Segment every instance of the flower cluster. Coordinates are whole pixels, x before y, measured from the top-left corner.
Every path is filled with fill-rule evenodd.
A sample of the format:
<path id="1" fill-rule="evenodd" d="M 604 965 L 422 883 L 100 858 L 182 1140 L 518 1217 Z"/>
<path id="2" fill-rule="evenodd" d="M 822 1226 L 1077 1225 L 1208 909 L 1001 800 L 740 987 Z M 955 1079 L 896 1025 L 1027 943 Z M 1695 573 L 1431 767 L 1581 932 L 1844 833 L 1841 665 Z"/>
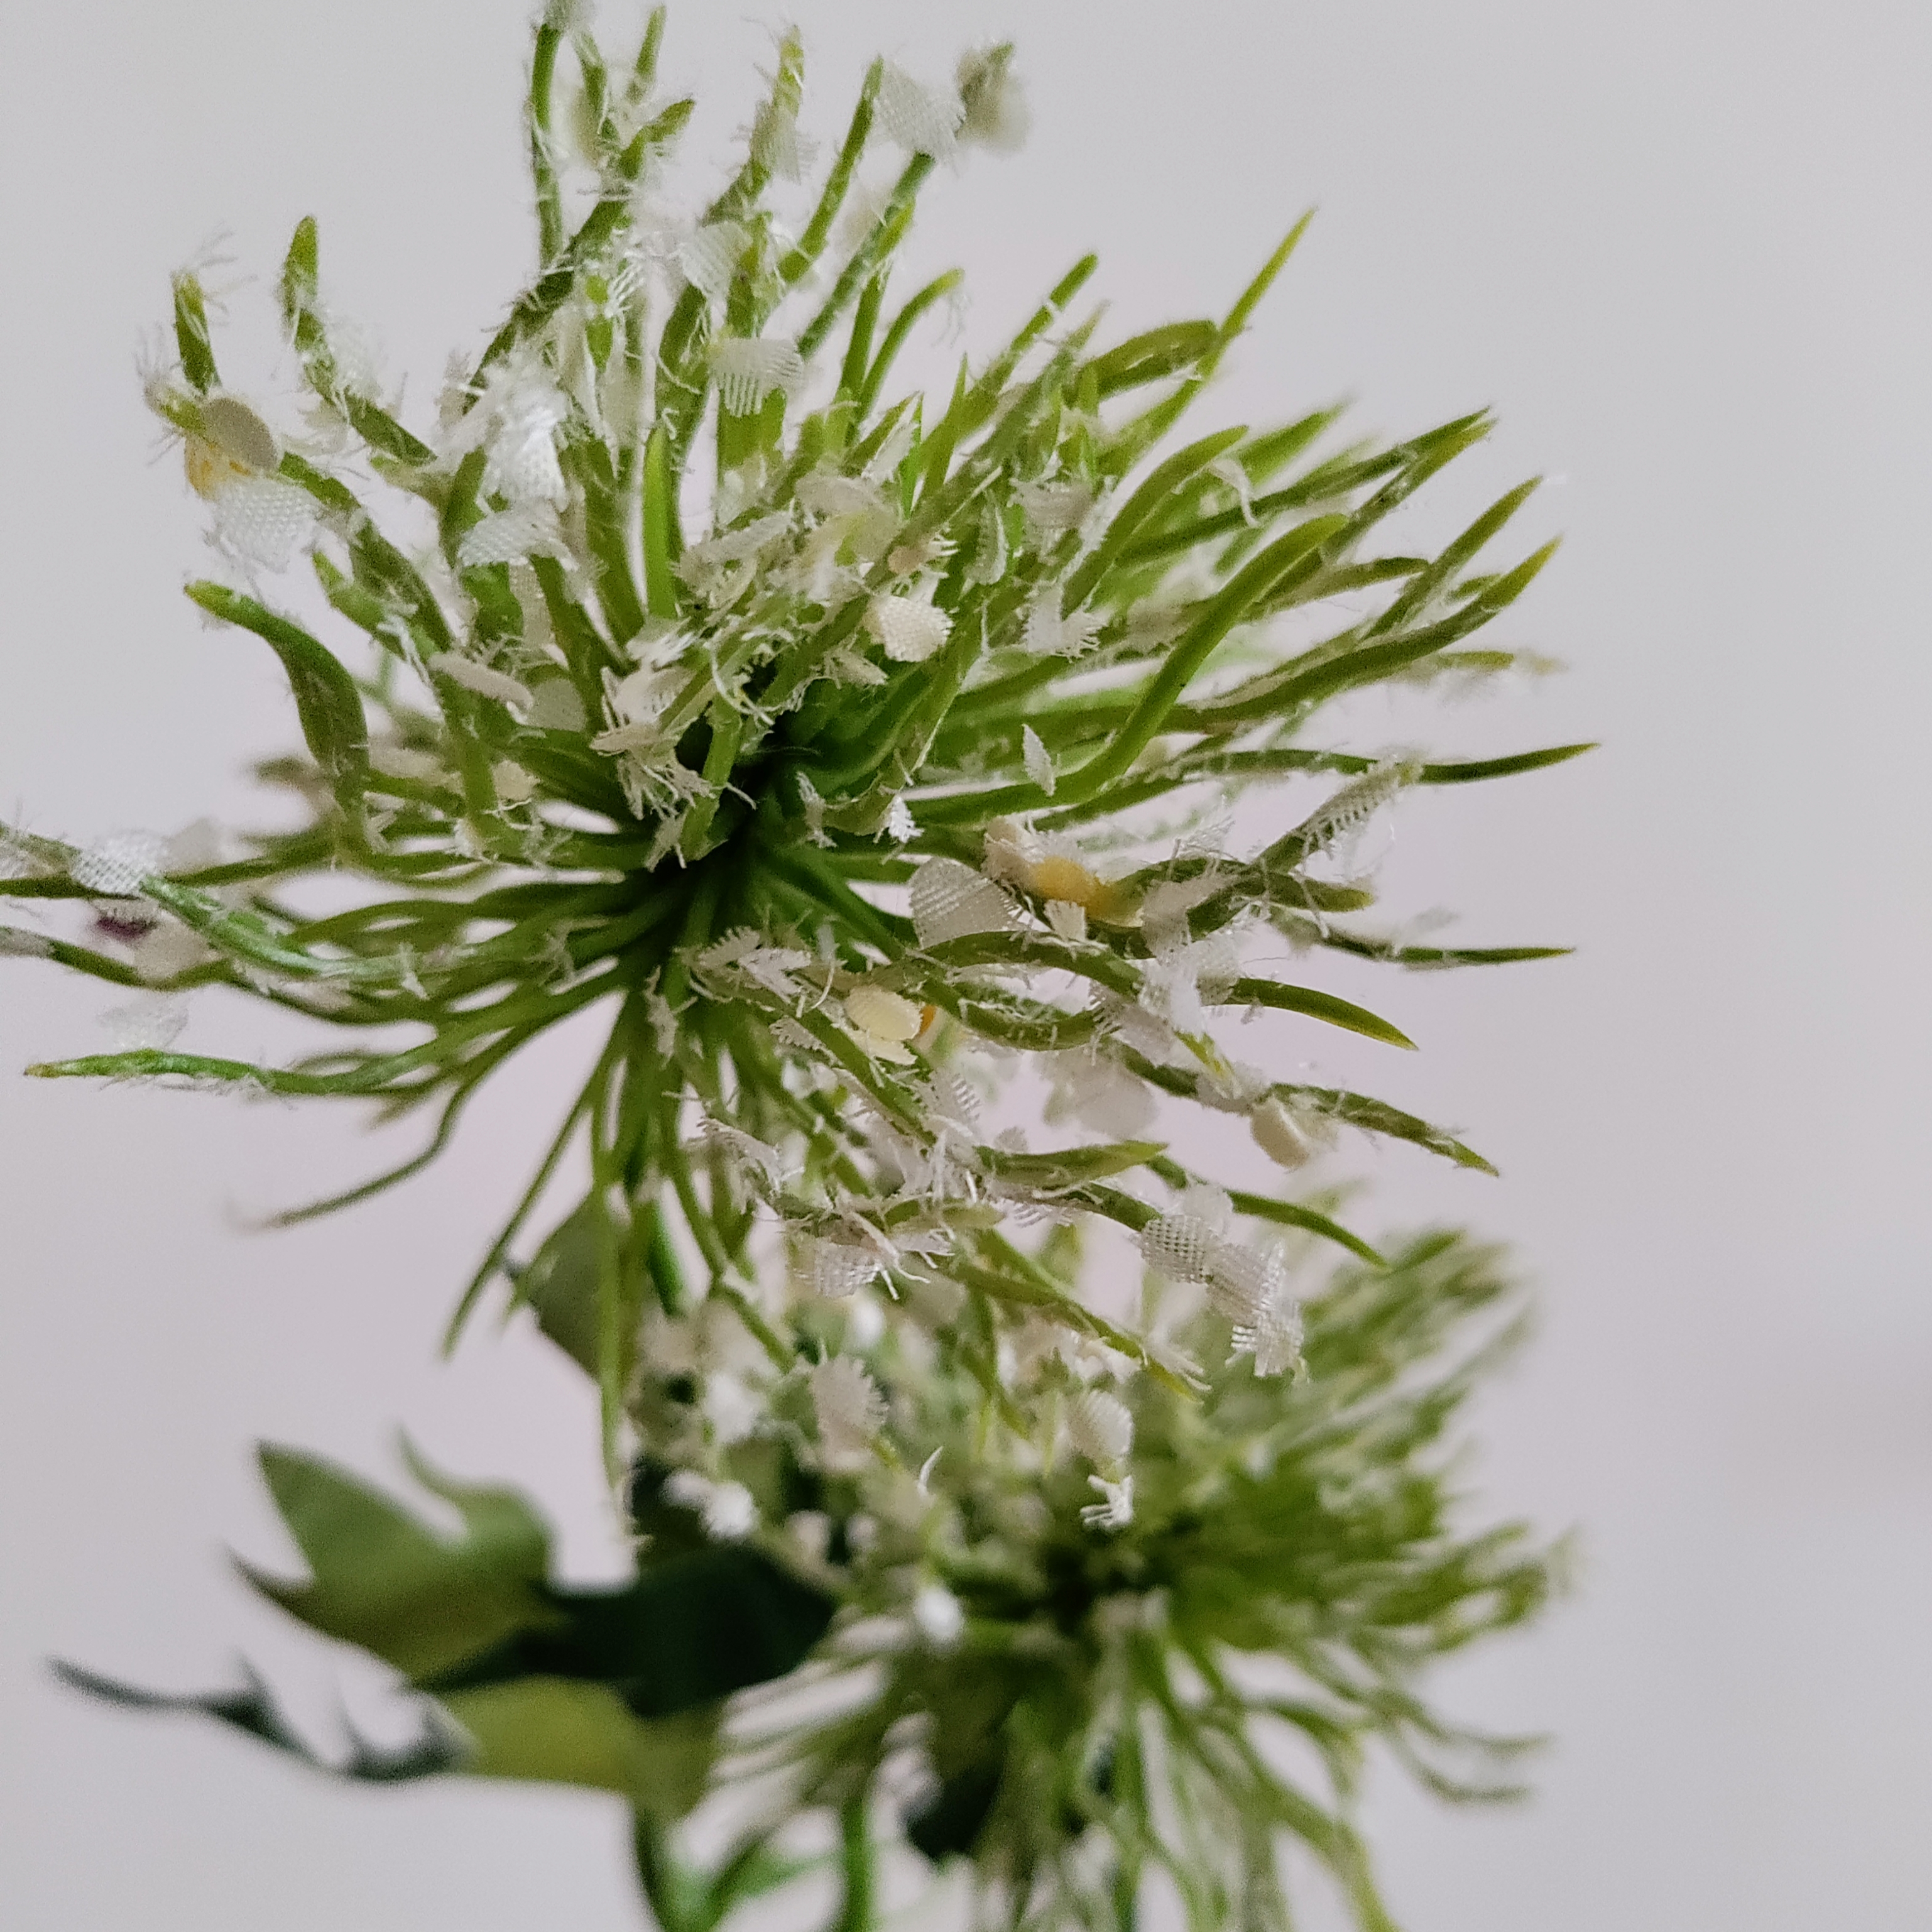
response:
<path id="1" fill-rule="evenodd" d="M 220 574 L 188 588 L 209 620 L 253 634 L 286 669 L 305 749 L 261 769 L 304 803 L 302 826 L 225 844 L 208 828 L 72 844 L 22 829 L 0 831 L 0 895 L 84 906 L 88 932 L 0 927 L 0 944 L 135 990 L 111 1051 L 32 1070 L 358 1100 L 436 1119 L 422 1154 L 308 1214 L 368 1197 L 434 1159 L 496 1068 L 580 1011 L 605 1016 L 595 1063 L 460 1303 L 451 1334 L 498 1284 L 596 1380 L 608 1460 L 650 1550 L 757 1553 L 855 1618 L 908 1616 L 922 1653 L 965 1642 L 983 1620 L 1051 1623 L 1091 1678 L 1064 1828 L 1150 1801 L 1127 1699 L 1162 1699 L 1135 1660 L 1216 1545 L 1257 1535 L 1270 1474 L 1340 1396 L 1305 1392 L 1317 1348 L 1293 1289 L 1290 1246 L 1336 1244 L 1368 1265 L 1342 1300 L 1377 1293 L 1384 1258 L 1335 1218 L 1335 1196 L 1224 1187 L 1157 1136 L 1174 1105 L 1237 1117 L 1282 1182 L 1351 1128 L 1484 1166 L 1452 1135 L 1364 1093 L 1279 1078 L 1228 1049 L 1227 1022 L 1270 1010 L 1406 1047 L 1389 1021 L 1258 961 L 1337 952 L 1425 967 L 1520 961 L 1553 950 L 1406 945 L 1357 923 L 1375 897 L 1351 855 L 1397 794 L 1550 766 L 1582 746 L 1464 762 L 1321 742 L 1323 708 L 1364 688 L 1506 669 L 1514 655 L 1467 644 L 1536 577 L 1551 547 L 1497 568 L 1483 554 L 1533 487 L 1513 489 L 1432 556 L 1379 548 L 1390 514 L 1490 428 L 1471 415 L 1389 447 L 1325 446 L 1336 411 L 1172 442 L 1300 235 L 1298 225 L 1227 311 L 1102 344 L 1079 261 L 1012 338 L 936 399 L 894 389 L 898 352 L 960 284 L 950 271 L 891 305 L 894 261 L 934 168 L 1017 142 L 1026 116 L 1006 47 L 969 55 L 945 87 L 876 62 L 814 192 L 798 37 L 784 34 L 737 172 L 701 206 L 672 200 L 670 156 L 692 106 L 658 85 L 662 9 L 626 69 L 557 6 L 538 26 L 529 118 L 541 262 L 484 350 L 454 362 L 436 421 L 407 427 L 324 291 L 314 223 L 298 226 L 279 284 L 304 406 L 224 384 L 200 275 L 176 278 L 174 352 L 148 369 L 146 388 L 208 508 Z M 337 1030 L 341 1043 L 287 1066 L 176 1051 L 187 994 L 236 988 Z M 1037 1835 L 1012 1726 L 973 1765 L 975 1844 L 988 1816 Z M 922 1692 L 906 1689 L 813 1738 L 875 1772 Z M 1258 846 L 1232 842 L 1230 802 L 1295 780 L 1320 795 Z M 1320 1648 L 1324 1612 L 1262 1610 L 1249 1648 Z M 1075 1263 L 1085 1240 L 1146 1271 L 1138 1296 L 1096 1294 Z M 1237 1731 L 1164 1704 L 1217 1777 Z M 1035 1075 L 1046 1096 L 1039 1126 L 981 1121 Z M 532 1245 L 525 1233 L 572 1174 L 581 1197 Z M 566 50 L 581 80 L 572 116 L 553 105 Z M 1321 1475 L 1293 1507 L 1334 1513 Z M 1212 1672 L 1212 1619 L 1187 1654 Z"/>

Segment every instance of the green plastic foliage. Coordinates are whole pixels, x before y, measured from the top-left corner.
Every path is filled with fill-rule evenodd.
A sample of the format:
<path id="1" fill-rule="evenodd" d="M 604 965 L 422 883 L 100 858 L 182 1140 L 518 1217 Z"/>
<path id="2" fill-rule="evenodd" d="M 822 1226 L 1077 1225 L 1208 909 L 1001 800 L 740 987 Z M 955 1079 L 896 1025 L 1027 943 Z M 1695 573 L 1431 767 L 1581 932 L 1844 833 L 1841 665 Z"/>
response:
<path id="1" fill-rule="evenodd" d="M 289 680 L 305 742 L 316 764 L 340 796 L 350 799 L 359 790 L 368 767 L 368 730 L 361 698 L 352 676 L 334 655 L 300 626 L 266 608 L 256 601 L 220 584 L 203 580 L 188 586 L 188 597 L 212 617 L 253 632 L 274 650 Z"/>
<path id="2" fill-rule="evenodd" d="M 665 1932 L 700 1932 L 800 1868 L 774 1835 L 802 1809 L 836 1820 L 839 1932 L 875 1922 L 877 1784 L 916 1736 L 932 1777 L 904 1832 L 928 1858 L 973 1860 L 993 1916 L 1014 1929 L 1129 1926 L 1156 1874 L 1177 1892 L 1191 1932 L 1286 1928 L 1276 1840 L 1288 1834 L 1328 1867 L 1368 1932 L 1388 1926 L 1349 1815 L 1364 1750 L 1379 1739 L 1436 1789 L 1486 1790 L 1508 1755 L 1438 1718 L 1416 1684 L 1429 1660 L 1536 1610 L 1554 1570 L 1516 1528 L 1464 1533 L 1437 1453 L 1488 1349 L 1455 1338 L 1511 1299 L 1490 1258 L 1450 1238 L 1370 1242 L 1340 1188 L 1298 1171 L 1350 1130 L 1492 1172 L 1460 1137 L 1377 1095 L 1246 1064 L 1234 1024 L 1277 1014 L 1246 1052 L 1301 1064 L 1342 1030 L 1396 1054 L 1416 1045 L 1396 1021 L 1321 983 L 1334 954 L 1412 969 L 1522 963 L 1560 947 L 1419 945 L 1364 921 L 1378 898 L 1356 836 L 1397 797 L 1550 770 L 1590 747 L 1568 743 L 1473 758 L 1365 747 L 1350 700 L 1376 689 L 1411 700 L 1540 662 L 1477 634 L 1517 608 L 1554 546 L 1498 557 L 1534 485 L 1508 490 L 1442 543 L 1390 537 L 1389 520 L 1491 434 L 1478 410 L 1388 446 L 1332 443 L 1335 407 L 1166 441 L 1203 396 L 1306 229 L 1298 221 L 1224 312 L 1108 334 L 1082 256 L 1009 334 L 922 396 L 900 374 L 962 275 L 893 284 L 922 196 L 953 149 L 1012 132 L 1010 48 L 969 56 L 950 94 L 873 62 L 836 152 L 809 172 L 801 38 L 781 32 L 740 160 L 673 239 L 661 174 L 693 103 L 657 94 L 664 10 L 620 61 L 558 0 L 536 23 L 525 109 L 537 260 L 488 340 L 413 430 L 376 395 L 332 322 L 314 220 L 296 226 L 278 290 L 310 431 L 224 390 L 200 280 L 174 279 L 176 368 L 148 385 L 170 434 L 200 440 L 218 409 L 260 429 L 260 460 L 188 447 L 236 582 L 190 584 L 197 607 L 272 649 L 289 682 L 302 749 L 260 767 L 306 814 L 221 866 L 174 872 L 145 840 L 80 846 L 0 826 L 0 898 L 112 904 L 92 934 L 0 926 L 0 945 L 126 988 L 222 988 L 312 1021 L 321 1042 L 287 1066 L 160 1045 L 38 1062 L 30 1072 L 359 1100 L 426 1123 L 409 1159 L 283 1220 L 334 1210 L 420 1172 L 506 1062 L 568 1022 L 592 1028 L 579 1086 L 458 1302 L 450 1342 L 494 1291 L 586 1372 L 639 1566 L 622 1587 L 584 1590 L 551 1578 L 545 1526 L 518 1496 L 411 1468 L 460 1527 L 437 1528 L 340 1468 L 278 1448 L 262 1465 L 309 1576 L 248 1579 L 296 1618 L 400 1672 L 424 1715 L 413 1742 L 320 1761 L 365 1780 L 462 1772 L 614 1792 L 635 1814 L 640 1881 Z M 192 1710 L 316 1762 L 264 1687 L 168 1699 L 71 1671 L 70 1681 L 130 1706 Z M 737 1780 L 776 1797 L 708 1874 L 686 1866 L 668 1831 L 706 1792 Z M 314 579 L 353 656 L 278 608 L 250 518 L 302 531 Z M 810 1665 L 844 1700 L 747 1743 L 725 1707 Z M 974 1088 L 1023 1061 L 1053 1094 L 1039 1145 L 977 1120 Z M 1277 1176 L 1244 1188 L 1196 1161 L 1197 1108 L 1252 1140 Z M 1078 1270 L 1085 1232 L 1184 1276 L 1094 1296 Z M 1241 797 L 1286 785 L 1258 851 L 1218 830 Z M 1348 1264 L 1296 1316 L 1288 1281 L 1340 1250 Z M 1270 1740 L 1287 1732 L 1323 1774 L 1288 1780 Z M 1286 1666 L 1294 1688 L 1255 1689 L 1246 1658 Z"/>
<path id="3" fill-rule="evenodd" d="M 244 1563 L 239 1566 L 256 1588 L 314 1630 L 368 1650 L 411 1678 L 427 1678 L 501 1642 L 514 1632 L 551 1616 L 542 1593 L 549 1559 L 547 1532 L 526 1504 L 507 1490 L 461 1490 L 438 1480 L 437 1491 L 461 1510 L 466 1533 L 455 1543 L 440 1537 L 375 1490 L 329 1464 L 286 1450 L 264 1447 L 260 1462 L 270 1492 L 312 1573 L 308 1584 L 281 1582 Z"/>
<path id="4" fill-rule="evenodd" d="M 598 1683 L 530 1676 L 445 1694 L 440 1702 L 475 1747 L 463 1768 L 472 1776 L 576 1786 L 607 1791 L 623 1798 L 637 1813 L 668 1823 L 688 1814 L 702 1798 L 715 1757 L 718 1719 L 716 1709 L 695 1709 L 661 1720 L 640 1720 L 612 1690 Z"/>

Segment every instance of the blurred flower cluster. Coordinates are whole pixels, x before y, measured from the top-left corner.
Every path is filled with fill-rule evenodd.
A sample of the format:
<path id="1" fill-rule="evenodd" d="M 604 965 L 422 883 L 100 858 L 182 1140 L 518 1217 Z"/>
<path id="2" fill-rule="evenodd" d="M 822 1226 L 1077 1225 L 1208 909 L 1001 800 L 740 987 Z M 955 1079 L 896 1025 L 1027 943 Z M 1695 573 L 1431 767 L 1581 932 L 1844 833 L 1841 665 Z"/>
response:
<path id="1" fill-rule="evenodd" d="M 0 895 L 81 905 L 86 928 L 0 927 L 0 944 L 132 989 L 112 1051 L 32 1070 L 364 1101 L 435 1123 L 404 1166 L 285 1220 L 364 1199 L 433 1160 L 494 1070 L 575 1014 L 602 1016 L 601 1046 L 524 1195 L 490 1241 L 451 1331 L 489 1294 L 526 1308 L 597 1384 L 607 1463 L 639 1542 L 638 1580 L 616 1594 L 556 1584 L 542 1526 L 516 1498 L 418 1472 L 464 1514 L 454 1544 L 327 1466 L 272 1451 L 267 1473 L 314 1581 L 260 1586 L 319 1630 L 372 1650 L 435 1701 L 418 1742 L 336 1767 L 386 1778 L 458 1768 L 603 1786 L 634 1804 L 644 1888 L 667 1932 L 693 1932 L 802 1868 L 780 1835 L 814 1808 L 840 1816 L 844 1927 L 871 1923 L 876 1822 L 890 1796 L 929 1858 L 970 1854 L 1004 1922 L 1124 1926 L 1157 1870 L 1199 1926 L 1285 1924 L 1275 1841 L 1296 1834 L 1336 1873 L 1366 1924 L 1384 1924 L 1345 1810 L 1363 1740 L 1376 1734 L 1445 1784 L 1465 1744 L 1414 1696 L 1421 1664 L 1542 1600 L 1548 1564 L 1512 1530 L 1459 1537 L 1429 1454 L 1487 1350 L 1442 1351 L 1509 1296 L 1492 1258 L 1445 1235 L 1380 1252 L 1291 1176 L 1351 1129 L 1485 1166 L 1451 1134 L 1364 1093 L 1278 1078 L 1226 1045 L 1229 1023 L 1270 1010 L 1405 1048 L 1390 1022 L 1265 963 L 1346 954 L 1417 968 L 1509 962 L 1552 950 L 1406 945 L 1358 922 L 1375 897 L 1354 854 L 1398 794 L 1533 770 L 1583 746 L 1463 762 L 1319 742 L 1323 707 L 1352 692 L 1506 670 L 1516 656 L 1466 643 L 1528 587 L 1550 548 L 1496 567 L 1485 552 L 1532 487 L 1513 490 L 1430 556 L 1378 548 L 1390 514 L 1490 428 L 1468 416 L 1390 447 L 1329 444 L 1337 411 L 1172 440 L 1294 247 L 1298 226 L 1227 312 L 1102 344 L 1077 262 L 1012 338 L 937 398 L 895 391 L 898 353 L 958 293 L 957 271 L 890 302 L 894 261 L 934 170 L 1024 132 L 1009 48 L 973 52 L 943 86 L 876 62 L 814 190 L 797 35 L 784 34 L 736 174 L 701 206 L 674 200 L 668 160 L 693 104 L 659 86 L 660 9 L 634 62 L 614 68 L 574 9 L 554 5 L 537 26 L 529 115 L 540 266 L 481 356 L 453 362 L 436 422 L 410 428 L 324 292 L 314 224 L 298 227 L 279 289 L 304 405 L 224 385 L 200 272 L 176 278 L 173 349 L 146 370 L 146 391 L 208 508 L 218 574 L 188 589 L 212 622 L 253 634 L 286 670 L 305 748 L 260 769 L 302 801 L 302 824 L 250 838 L 0 835 Z M 214 986 L 334 1028 L 340 1043 L 286 1066 L 176 1051 L 185 998 Z M 1234 1118 L 1282 1185 L 1245 1190 L 1177 1156 L 1165 1121 L 1180 1106 Z M 728 1786 L 744 1835 L 706 1875 L 680 1862 L 670 1822 Z M 1258 846 L 1234 842 L 1230 803 L 1292 779 L 1315 793 Z M 288 1748 L 307 1749 L 254 1685 L 198 1705 Z M 1266 1742 L 1271 1725 L 1310 1748 L 1328 1796 L 1306 1796 Z M 1018 1094 L 1041 1124 L 981 1125 Z"/>

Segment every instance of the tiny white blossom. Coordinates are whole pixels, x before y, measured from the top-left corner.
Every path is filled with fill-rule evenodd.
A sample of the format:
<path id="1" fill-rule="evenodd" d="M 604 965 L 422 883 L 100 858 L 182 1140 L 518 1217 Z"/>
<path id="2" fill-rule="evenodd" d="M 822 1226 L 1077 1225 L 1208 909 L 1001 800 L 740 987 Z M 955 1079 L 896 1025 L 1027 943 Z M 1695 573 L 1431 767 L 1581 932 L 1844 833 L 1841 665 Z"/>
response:
<path id="1" fill-rule="evenodd" d="M 1211 898 L 1222 888 L 1220 880 L 1210 870 L 1184 880 L 1162 880 L 1150 889 L 1142 900 L 1141 909 L 1142 929 L 1156 954 L 1170 952 L 1190 942 L 1191 934 L 1187 915 L 1197 906 Z"/>
<path id="2" fill-rule="evenodd" d="M 183 1030 L 188 1018 L 187 1000 L 178 996 L 150 994 L 104 1012 L 100 1019 L 117 1052 L 165 1052 Z"/>
<path id="3" fill-rule="evenodd" d="M 1057 1056 L 1052 1066 L 1053 1087 L 1045 1113 L 1049 1124 L 1070 1118 L 1094 1132 L 1119 1138 L 1133 1138 L 1151 1125 L 1156 1117 L 1156 1102 L 1147 1084 L 1113 1059 L 1102 1054 L 1082 1051 Z"/>
<path id="4" fill-rule="evenodd" d="M 1130 1475 L 1112 1482 L 1096 1475 L 1089 1478 L 1090 1484 L 1103 1498 L 1102 1502 L 1084 1507 L 1081 1512 L 1082 1521 L 1090 1528 L 1114 1531 L 1126 1527 L 1132 1520 L 1132 1479 Z"/>
<path id="5" fill-rule="evenodd" d="M 823 1460 L 829 1469 L 846 1473 L 866 1467 L 872 1458 L 874 1439 L 886 1418 L 885 1401 L 863 1364 L 850 1358 L 837 1355 L 814 1366 L 809 1372 L 809 1384 Z"/>
<path id="6" fill-rule="evenodd" d="M 1084 941 L 1088 934 L 1087 911 L 1084 905 L 1067 900 L 1049 899 L 1044 909 L 1048 926 L 1058 937 L 1072 943 Z"/>
<path id="7" fill-rule="evenodd" d="M 214 391 L 200 399 L 200 412 L 204 435 L 223 453 L 250 470 L 264 473 L 272 472 L 280 466 L 283 453 L 280 440 L 270 425 L 252 404 L 237 395 Z"/>
<path id="8" fill-rule="evenodd" d="M 736 1480 L 714 1481 L 694 1471 L 679 1469 L 666 1479 L 663 1493 L 673 1504 L 700 1515 L 706 1534 L 718 1541 L 741 1541 L 758 1526 L 757 1504 L 749 1490 Z"/>
<path id="9" fill-rule="evenodd" d="M 507 805 L 526 803 L 534 795 L 537 782 L 526 767 L 508 759 L 500 760 L 491 767 L 491 778 L 500 800 Z"/>
<path id="10" fill-rule="evenodd" d="M 1256 1376 L 1268 1379 L 1297 1369 L 1301 1362 L 1304 1327 L 1300 1307 L 1282 1297 L 1277 1297 L 1251 1322 L 1236 1323 L 1232 1336 L 1234 1356 L 1251 1354 Z"/>
<path id="11" fill-rule="evenodd" d="M 1218 1237 L 1226 1238 L 1232 1230 L 1234 1211 L 1230 1198 L 1224 1190 L 1206 1182 L 1196 1182 L 1184 1188 L 1180 1198 L 1179 1211 L 1204 1222 Z"/>
<path id="12" fill-rule="evenodd" d="M 1026 650 L 1036 656 L 1078 656 L 1090 648 L 1105 620 L 1101 614 L 1088 610 L 1062 614 L 1058 590 L 1051 586 L 1036 596 L 1029 606 L 1022 638 Z"/>
<path id="13" fill-rule="evenodd" d="M 1252 508 L 1252 482 L 1246 466 L 1238 457 L 1230 453 L 1207 464 L 1205 472 L 1224 484 L 1235 494 L 1244 522 L 1252 528 L 1256 520 Z"/>
<path id="14" fill-rule="evenodd" d="M 921 1636 L 934 1648 L 950 1648 L 958 1642 L 964 1629 L 965 1614 L 958 1598 L 943 1585 L 932 1582 L 922 1588 L 914 1598 L 911 1610 L 912 1622 Z"/>
<path id="15" fill-rule="evenodd" d="M 862 983 L 852 988 L 843 1002 L 847 1018 L 854 1028 L 878 1040 L 898 1044 L 914 1039 L 922 1029 L 922 1009 L 917 1004 L 886 988 Z"/>
<path id="16" fill-rule="evenodd" d="M 812 956 L 802 950 L 763 944 L 760 935 L 748 929 L 728 937 L 700 956 L 700 964 L 710 970 L 728 965 L 765 991 L 782 999 L 796 1001 L 802 994 L 792 976 L 813 964 Z"/>
<path id="17" fill-rule="evenodd" d="M 950 634 L 951 621 L 946 612 L 920 598 L 881 594 L 873 598 L 863 620 L 866 630 L 880 641 L 888 658 L 897 662 L 920 662 L 931 658 L 945 644 Z"/>

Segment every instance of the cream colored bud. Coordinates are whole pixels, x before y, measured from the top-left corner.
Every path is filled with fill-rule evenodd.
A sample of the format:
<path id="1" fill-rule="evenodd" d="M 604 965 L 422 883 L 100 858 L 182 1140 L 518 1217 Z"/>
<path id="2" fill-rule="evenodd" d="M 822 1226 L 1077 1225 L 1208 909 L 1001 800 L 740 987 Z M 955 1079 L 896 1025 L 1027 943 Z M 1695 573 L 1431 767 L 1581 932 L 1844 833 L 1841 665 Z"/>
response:
<path id="1" fill-rule="evenodd" d="M 854 1027 L 877 1039 L 897 1043 L 914 1040 L 922 1029 L 922 1008 L 901 995 L 880 987 L 861 983 L 846 995 L 844 1003 L 847 1018 Z"/>

